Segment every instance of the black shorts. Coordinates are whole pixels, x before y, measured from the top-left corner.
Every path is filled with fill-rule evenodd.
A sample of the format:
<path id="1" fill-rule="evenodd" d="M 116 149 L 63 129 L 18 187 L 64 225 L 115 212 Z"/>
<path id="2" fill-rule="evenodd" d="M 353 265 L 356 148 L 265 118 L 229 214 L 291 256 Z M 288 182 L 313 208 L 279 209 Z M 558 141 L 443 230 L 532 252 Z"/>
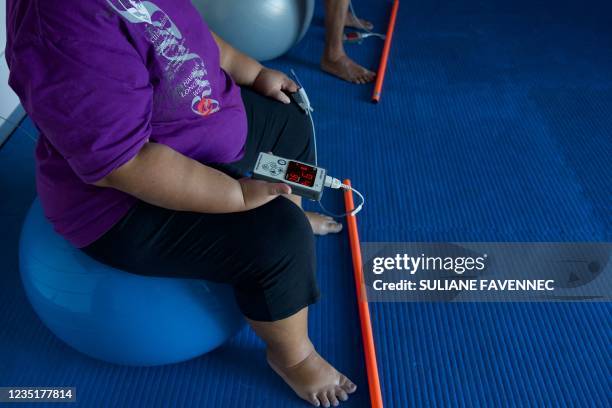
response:
<path id="1" fill-rule="evenodd" d="M 288 317 L 316 301 L 320 297 L 315 275 L 316 263 L 313 231 L 302 210 L 287 198 L 281 197 L 251 211 L 223 214 L 210 214 L 174 211 L 139 202 L 124 217 L 99 239 L 82 250 L 96 260 L 125 271 L 141 275 L 203 279 L 232 285 L 239 306 L 244 315 L 252 320 L 273 321 Z M 309 121 L 296 104 L 286 105 L 259 95 L 243 88 L 242 93 L 248 121 L 248 135 L 244 159 L 230 165 L 214 166 L 237 178 L 251 170 L 260 151 L 270 151 L 277 155 L 311 163 L 314 157 L 312 134 Z"/>

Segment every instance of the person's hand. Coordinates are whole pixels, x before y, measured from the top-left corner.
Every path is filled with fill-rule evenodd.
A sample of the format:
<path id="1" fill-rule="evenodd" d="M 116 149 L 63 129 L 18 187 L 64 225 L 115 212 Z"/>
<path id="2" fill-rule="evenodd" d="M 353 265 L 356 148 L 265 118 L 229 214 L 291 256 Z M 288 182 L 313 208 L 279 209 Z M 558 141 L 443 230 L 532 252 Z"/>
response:
<path id="1" fill-rule="evenodd" d="M 299 88 L 297 84 L 282 72 L 263 67 L 253 83 L 252 88 L 257 92 L 263 95 L 277 100 L 288 105 L 291 101 L 286 92 L 291 93 L 297 92 Z"/>
<path id="2" fill-rule="evenodd" d="M 241 187 L 244 204 L 244 211 L 256 208 L 267 203 L 280 195 L 289 194 L 291 193 L 291 189 L 287 184 L 281 183 L 272 183 L 260 180 L 256 180 L 251 178 L 243 178 L 238 181 Z"/>

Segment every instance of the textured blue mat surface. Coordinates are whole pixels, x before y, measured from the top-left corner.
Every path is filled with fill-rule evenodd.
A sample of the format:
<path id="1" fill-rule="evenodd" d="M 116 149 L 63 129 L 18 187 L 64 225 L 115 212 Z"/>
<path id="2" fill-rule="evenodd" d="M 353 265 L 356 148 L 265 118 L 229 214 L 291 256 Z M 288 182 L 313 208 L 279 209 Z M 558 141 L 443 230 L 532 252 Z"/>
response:
<path id="1" fill-rule="evenodd" d="M 288 55 L 271 65 L 284 69 L 295 68 L 314 105 L 319 138 L 319 160 L 334 176 L 349 177 L 368 199 L 359 219 L 361 241 L 610 241 L 612 237 L 612 7 L 611 1 L 436 1 L 422 2 L 403 0 L 382 101 L 377 107 L 368 102 L 371 87 L 347 85 L 317 70 L 323 38 L 320 4 L 308 36 Z M 423 406 L 610 406 L 611 311 L 610 303 L 500 304 L 408 304 L 390 303 L 371 306 L 385 403 L 390 407 Z M 80 406 L 305 407 L 265 364 L 261 343 L 247 330 L 216 352 L 182 364 L 155 368 L 125 368 L 94 361 L 66 347 L 42 326 L 28 305 L 18 279 L 17 244 L 21 220 L 34 195 L 31 139 L 16 133 L 0 151 L 0 385 L 77 386 Z M 323 355 L 358 383 L 360 389 L 346 406 L 361 407 L 369 405 L 346 234 L 318 239 L 317 245 L 322 301 L 311 310 L 311 336 Z M 382 44 L 374 39 L 347 49 L 357 60 L 375 68 Z M 356 11 L 384 27 L 388 11 L 380 1 L 355 1 Z M 341 208 L 340 196 L 326 194 L 327 207 Z"/>

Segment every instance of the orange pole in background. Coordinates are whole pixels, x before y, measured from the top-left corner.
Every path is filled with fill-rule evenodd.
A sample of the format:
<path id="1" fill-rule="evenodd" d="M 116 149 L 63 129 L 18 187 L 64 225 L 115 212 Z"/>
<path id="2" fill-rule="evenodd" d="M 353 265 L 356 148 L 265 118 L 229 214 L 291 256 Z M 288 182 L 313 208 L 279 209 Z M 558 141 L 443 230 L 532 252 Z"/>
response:
<path id="1" fill-rule="evenodd" d="M 347 215 L 348 232 L 353 264 L 354 274 L 354 278 L 356 286 L 358 307 L 365 358 L 369 390 L 372 408 L 383 408 L 383 405 L 380 382 L 378 371 L 375 346 L 369 309 L 363 272 L 361 252 L 356 217 L 351 214 Z M 353 192 L 345 189 L 344 194 L 346 212 L 350 213 L 354 208 Z M 346 179 L 343 184 L 351 185 L 350 180 Z"/>
<path id="2" fill-rule="evenodd" d="M 397 15 L 399 6 L 399 0 L 394 0 L 391 13 L 382 54 L 378 70 L 375 84 L 372 96 L 372 101 L 375 103 L 379 103 L 381 96 L 383 83 L 385 75 L 391 44 L 393 34 Z"/>

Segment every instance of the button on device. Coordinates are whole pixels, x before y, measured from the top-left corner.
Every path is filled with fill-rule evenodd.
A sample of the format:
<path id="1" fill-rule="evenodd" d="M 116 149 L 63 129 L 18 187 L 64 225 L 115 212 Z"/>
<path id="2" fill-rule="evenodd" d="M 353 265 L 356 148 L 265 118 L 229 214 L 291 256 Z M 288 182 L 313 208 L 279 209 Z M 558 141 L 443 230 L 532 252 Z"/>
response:
<path id="1" fill-rule="evenodd" d="M 285 165 L 287 164 L 286 160 L 282 159 L 279 159 L 278 162 L 279 165 Z"/>

